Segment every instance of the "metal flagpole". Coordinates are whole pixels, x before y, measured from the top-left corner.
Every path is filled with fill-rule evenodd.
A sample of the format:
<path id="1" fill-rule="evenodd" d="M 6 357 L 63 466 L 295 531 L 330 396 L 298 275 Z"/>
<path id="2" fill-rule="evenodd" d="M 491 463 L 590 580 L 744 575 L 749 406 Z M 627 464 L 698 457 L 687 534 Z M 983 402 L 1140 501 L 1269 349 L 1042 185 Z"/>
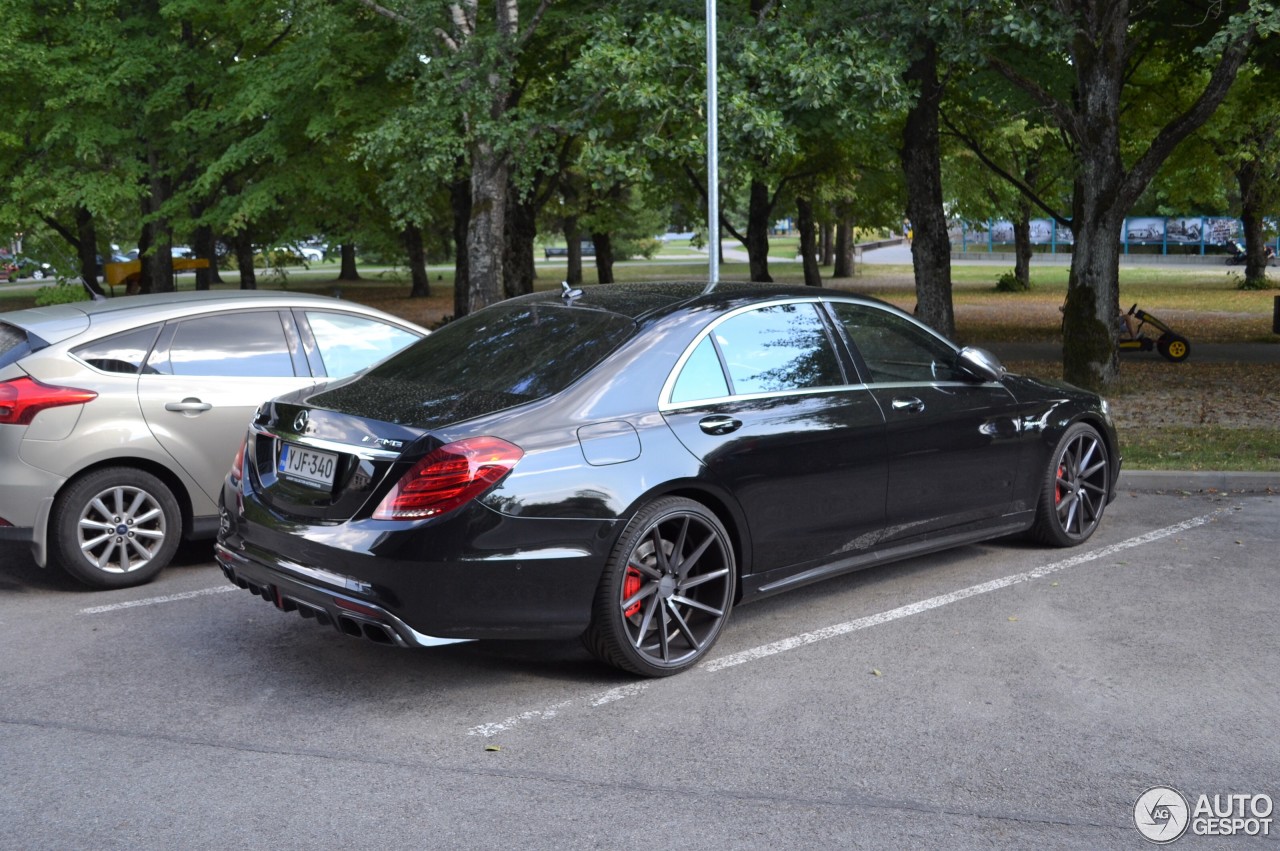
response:
<path id="1" fill-rule="evenodd" d="M 716 47 L 717 35 L 716 0 L 706 0 L 707 64 L 707 172 L 709 275 L 709 286 L 719 282 L 719 255 L 720 245 L 718 179 L 718 105 L 717 82 L 717 54 Z"/>

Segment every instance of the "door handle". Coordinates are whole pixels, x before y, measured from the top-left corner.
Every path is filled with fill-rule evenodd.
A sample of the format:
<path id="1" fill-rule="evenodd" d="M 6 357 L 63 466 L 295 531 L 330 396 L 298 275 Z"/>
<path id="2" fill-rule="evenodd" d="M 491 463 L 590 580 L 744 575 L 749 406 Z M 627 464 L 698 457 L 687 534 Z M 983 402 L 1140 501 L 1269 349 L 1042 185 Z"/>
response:
<path id="1" fill-rule="evenodd" d="M 925 409 L 925 405 L 923 401 L 915 397 L 900 397 L 892 400 L 891 406 L 894 411 L 903 411 L 914 414 L 923 412 Z"/>
<path id="2" fill-rule="evenodd" d="M 699 426 L 706 434 L 719 436 L 732 433 L 742 426 L 741 421 L 728 416 L 707 416 L 699 421 Z"/>
<path id="3" fill-rule="evenodd" d="M 185 415 L 193 415 L 207 411 L 213 407 L 211 403 L 206 403 L 195 397 L 189 397 L 179 402 L 167 402 L 164 407 L 166 411 L 181 413 Z"/>

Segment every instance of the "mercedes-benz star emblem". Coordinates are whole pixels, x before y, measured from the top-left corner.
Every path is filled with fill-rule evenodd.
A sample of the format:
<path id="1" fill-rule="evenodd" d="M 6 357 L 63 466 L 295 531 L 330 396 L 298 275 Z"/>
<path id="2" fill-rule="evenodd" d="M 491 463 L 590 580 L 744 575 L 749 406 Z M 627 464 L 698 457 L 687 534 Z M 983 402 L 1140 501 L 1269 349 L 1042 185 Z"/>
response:
<path id="1" fill-rule="evenodd" d="M 293 422 L 293 426 L 295 433 L 301 434 L 305 433 L 309 418 L 309 414 L 305 409 L 297 414 Z"/>

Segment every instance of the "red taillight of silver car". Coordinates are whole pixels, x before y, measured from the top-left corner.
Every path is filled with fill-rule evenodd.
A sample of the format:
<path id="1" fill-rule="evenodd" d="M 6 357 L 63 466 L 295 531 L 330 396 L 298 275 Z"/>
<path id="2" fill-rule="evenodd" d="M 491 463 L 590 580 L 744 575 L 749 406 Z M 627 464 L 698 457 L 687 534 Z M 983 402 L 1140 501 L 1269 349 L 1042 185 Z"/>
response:
<path id="1" fill-rule="evenodd" d="M 249 437 L 242 441 L 232 461 L 231 467 L 229 472 L 232 485 L 238 487 L 245 474 L 245 461 L 247 448 Z"/>
<path id="2" fill-rule="evenodd" d="M 97 398 L 97 391 L 48 385 L 26 376 L 0 383 L 0 424 L 28 425 L 40 411 L 67 405 L 82 404 Z"/>
<path id="3" fill-rule="evenodd" d="M 429 518 L 455 509 L 481 494 L 511 471 L 523 456 L 523 449 L 495 437 L 485 436 L 465 439 L 439 447 L 420 460 L 399 480 L 373 513 L 375 519 L 403 520 Z"/>

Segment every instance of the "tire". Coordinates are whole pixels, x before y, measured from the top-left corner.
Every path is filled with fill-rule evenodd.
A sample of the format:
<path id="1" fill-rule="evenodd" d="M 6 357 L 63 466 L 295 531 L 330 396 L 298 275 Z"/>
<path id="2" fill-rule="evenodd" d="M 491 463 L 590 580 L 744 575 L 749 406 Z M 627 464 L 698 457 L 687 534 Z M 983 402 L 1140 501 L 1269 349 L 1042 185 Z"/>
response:
<path id="1" fill-rule="evenodd" d="M 35 268 L 31 273 L 31 278 L 35 280 L 42 280 L 47 276 L 44 270 L 40 268 Z"/>
<path id="2" fill-rule="evenodd" d="M 1086 423 L 1076 423 L 1067 429 L 1052 455 L 1046 471 L 1031 533 L 1033 538 L 1044 544 L 1061 547 L 1075 546 L 1088 540 L 1101 521 L 1108 500 L 1110 468 L 1105 442 L 1097 430 Z"/>
<path id="3" fill-rule="evenodd" d="M 1162 356 L 1171 361 L 1177 363 L 1186 360 L 1190 353 L 1189 341 L 1177 334 L 1165 333 L 1156 342 L 1157 349 Z"/>
<path id="4" fill-rule="evenodd" d="M 71 576 L 96 589 L 110 589 L 136 586 L 150 581 L 169 563 L 177 549 L 182 531 L 181 513 L 173 493 L 160 479 L 146 472 L 126 467 L 113 467 L 95 471 L 70 484 L 56 501 L 51 522 L 51 553 L 55 562 Z"/>
<path id="5" fill-rule="evenodd" d="M 594 600 L 592 621 L 583 637 L 584 644 L 599 660 L 640 676 L 665 677 L 688 669 L 706 656 L 729 619 L 736 590 L 737 566 L 728 534 L 716 515 L 700 503 L 680 497 L 663 497 L 643 507 L 628 524 L 611 553 Z"/>

